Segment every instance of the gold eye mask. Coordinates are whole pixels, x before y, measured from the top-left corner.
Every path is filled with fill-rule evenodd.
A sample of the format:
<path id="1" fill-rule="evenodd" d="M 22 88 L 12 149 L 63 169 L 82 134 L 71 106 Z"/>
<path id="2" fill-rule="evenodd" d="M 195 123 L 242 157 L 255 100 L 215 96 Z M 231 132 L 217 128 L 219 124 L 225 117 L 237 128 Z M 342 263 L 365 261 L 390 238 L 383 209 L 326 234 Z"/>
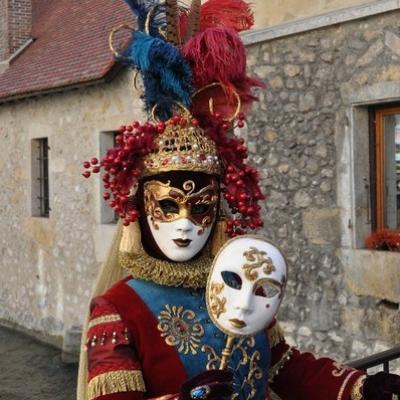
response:
<path id="1" fill-rule="evenodd" d="M 144 201 L 146 214 L 152 217 L 155 221 L 164 222 L 170 222 L 175 221 L 181 218 L 188 218 L 196 225 L 205 228 L 212 224 L 216 216 L 217 211 L 218 193 L 218 187 L 217 183 L 214 179 L 211 184 L 195 192 L 196 186 L 194 182 L 190 180 L 183 182 L 182 189 L 171 186 L 170 180 L 166 183 L 155 181 L 149 181 L 144 184 Z"/>

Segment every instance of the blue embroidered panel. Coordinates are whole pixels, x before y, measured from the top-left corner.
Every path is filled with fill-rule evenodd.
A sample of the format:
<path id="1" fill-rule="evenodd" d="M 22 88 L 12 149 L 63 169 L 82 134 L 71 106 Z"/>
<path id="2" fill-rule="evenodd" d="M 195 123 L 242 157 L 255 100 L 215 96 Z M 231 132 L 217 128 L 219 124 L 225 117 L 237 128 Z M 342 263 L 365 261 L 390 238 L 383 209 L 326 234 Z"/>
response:
<path id="1" fill-rule="evenodd" d="M 161 286 L 151 282 L 131 279 L 127 283 L 142 299 L 159 321 L 158 327 L 161 336 L 165 337 L 166 343 L 175 347 L 189 378 L 193 377 L 207 369 L 219 368 L 221 353 L 225 345 L 226 337 L 222 332 L 218 330 L 209 318 L 205 302 L 205 291 L 192 289 Z M 253 337 L 246 337 L 237 339 L 229 366 L 234 372 L 234 391 L 239 396 L 235 399 L 244 400 L 250 399 L 265 400 L 267 388 L 267 375 L 269 364 L 269 347 L 266 335 L 262 332 Z"/>

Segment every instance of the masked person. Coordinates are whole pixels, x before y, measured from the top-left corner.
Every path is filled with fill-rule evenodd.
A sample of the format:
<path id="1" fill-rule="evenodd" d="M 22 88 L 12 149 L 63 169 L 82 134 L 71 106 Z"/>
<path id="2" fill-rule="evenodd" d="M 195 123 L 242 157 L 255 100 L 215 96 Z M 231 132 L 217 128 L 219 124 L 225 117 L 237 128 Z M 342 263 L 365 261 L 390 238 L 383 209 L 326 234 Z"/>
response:
<path id="1" fill-rule="evenodd" d="M 237 32 L 250 27 L 252 19 L 248 4 L 241 0 L 209 0 L 200 7 L 200 1 L 193 1 L 189 10 L 178 9 L 176 1 L 167 1 L 161 7 L 157 2 L 127 1 L 138 18 L 138 30 L 133 32 L 131 43 L 121 55 L 114 51 L 119 60 L 134 66 L 143 76 L 145 105 L 152 117 L 144 125 L 136 121 L 120 128 L 116 147 L 109 150 L 99 164 L 96 158 L 84 163 L 86 177 L 103 169 L 104 197 L 123 221 L 112 245 L 110 253 L 97 282 L 84 335 L 86 348 L 81 354 L 78 400 L 131 400 L 151 398 L 208 399 L 267 399 L 270 387 L 284 400 L 357 400 L 379 400 L 400 390 L 399 378 L 388 374 L 367 377 L 364 372 L 345 367 L 328 358 L 315 358 L 311 353 L 302 353 L 287 344 L 277 322 L 255 336 L 244 337 L 238 342 L 227 370 L 218 371 L 219 360 L 226 338 L 213 324 L 207 312 L 204 291 L 214 254 L 225 240 L 225 234 L 236 236 L 261 227 L 259 200 L 263 199 L 256 170 L 246 162 L 247 150 L 242 140 L 230 134 L 232 127 L 243 127 L 244 113 L 253 99 L 250 88 L 260 84 L 246 75 L 245 51 Z M 234 217 L 223 220 L 220 205 L 223 200 Z M 123 269 L 127 276 L 120 280 Z"/>

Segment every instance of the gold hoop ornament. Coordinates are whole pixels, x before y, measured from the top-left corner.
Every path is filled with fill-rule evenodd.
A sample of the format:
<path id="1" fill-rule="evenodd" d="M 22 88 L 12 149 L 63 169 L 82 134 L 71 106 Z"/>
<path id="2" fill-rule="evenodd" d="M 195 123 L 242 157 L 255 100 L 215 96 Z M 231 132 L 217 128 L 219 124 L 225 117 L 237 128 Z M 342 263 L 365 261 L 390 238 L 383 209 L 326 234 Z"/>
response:
<path id="1" fill-rule="evenodd" d="M 236 110 L 235 111 L 232 117 L 225 119 L 225 121 L 229 122 L 229 123 L 235 120 L 238 116 L 241 110 L 241 101 L 240 96 L 236 90 L 233 93 L 235 97 L 237 104 Z M 220 82 L 213 82 L 201 88 L 194 92 L 192 96 L 192 100 L 198 95 L 208 89 L 215 87 L 220 87 L 224 92 L 225 94 L 224 87 Z M 211 96 L 209 99 L 209 110 L 211 115 L 215 117 L 214 108 L 214 100 Z"/>
<path id="2" fill-rule="evenodd" d="M 113 44 L 113 40 L 116 33 L 124 29 L 131 30 L 129 31 L 134 32 L 134 28 L 131 26 L 127 24 L 122 24 L 112 29 L 109 35 L 109 47 L 111 51 L 116 58 L 120 58 L 121 56 L 117 50 L 115 48 Z"/>
<path id="3" fill-rule="evenodd" d="M 178 108 L 183 111 L 182 114 L 183 115 L 187 118 L 190 118 L 191 116 L 191 112 L 181 103 L 176 101 L 174 103 L 177 107 Z M 155 122 L 159 122 L 161 121 L 157 118 L 156 113 L 158 106 L 158 104 L 155 104 L 152 109 L 151 112 L 151 119 Z"/>

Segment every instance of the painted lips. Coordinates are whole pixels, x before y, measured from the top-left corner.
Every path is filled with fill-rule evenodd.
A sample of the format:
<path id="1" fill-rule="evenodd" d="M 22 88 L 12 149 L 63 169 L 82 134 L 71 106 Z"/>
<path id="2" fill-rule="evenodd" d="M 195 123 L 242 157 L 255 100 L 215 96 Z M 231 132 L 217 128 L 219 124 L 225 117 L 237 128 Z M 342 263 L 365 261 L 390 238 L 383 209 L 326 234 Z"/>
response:
<path id="1" fill-rule="evenodd" d="M 175 244 L 179 247 L 188 247 L 190 244 L 192 240 L 188 239 L 175 239 L 173 240 Z"/>
<path id="2" fill-rule="evenodd" d="M 229 321 L 234 328 L 240 329 L 245 327 L 246 325 L 247 324 L 243 321 L 238 319 L 230 319 Z"/>

